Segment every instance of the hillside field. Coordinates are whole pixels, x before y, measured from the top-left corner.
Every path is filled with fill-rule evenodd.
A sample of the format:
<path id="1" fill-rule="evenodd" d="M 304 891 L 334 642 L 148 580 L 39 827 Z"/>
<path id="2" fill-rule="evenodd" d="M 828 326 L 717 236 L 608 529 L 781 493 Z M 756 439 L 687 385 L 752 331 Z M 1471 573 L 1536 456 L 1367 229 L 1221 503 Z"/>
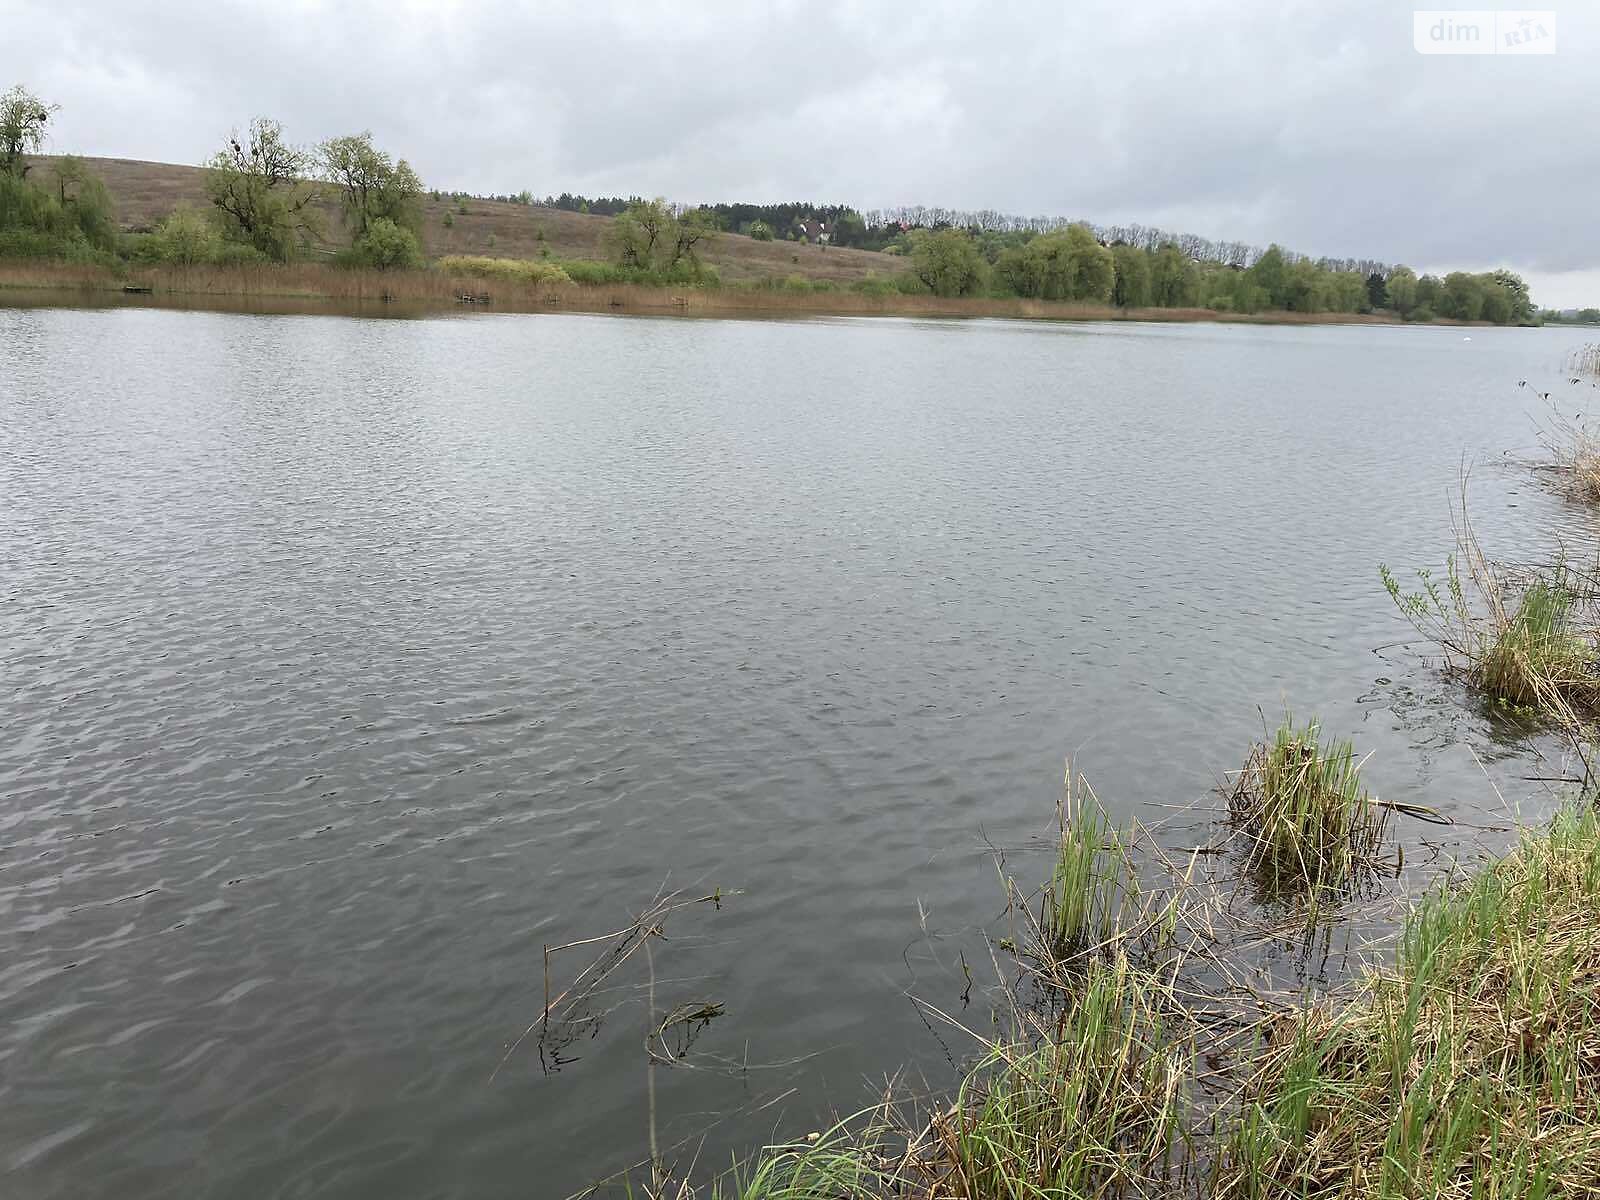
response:
<path id="1" fill-rule="evenodd" d="M 534 259 L 547 249 L 552 259 L 604 260 L 602 236 L 611 218 L 512 202 L 466 199 L 464 214 L 457 199 L 434 200 L 424 193 L 422 238 L 428 255 L 465 254 Z M 727 282 L 800 274 L 809 279 L 848 284 L 873 274 L 891 276 L 905 271 L 906 259 L 878 252 L 781 242 L 761 242 L 733 233 L 721 233 L 701 256 Z M 83 158 L 84 163 L 104 180 L 116 205 L 118 220 L 125 230 L 149 229 L 181 203 L 208 208 L 200 167 L 112 158 Z M 333 250 L 348 242 L 332 199 L 320 204 L 324 249 Z M 36 159 L 38 169 L 47 172 L 51 158 Z M 443 223 L 448 213 L 453 225 Z"/>

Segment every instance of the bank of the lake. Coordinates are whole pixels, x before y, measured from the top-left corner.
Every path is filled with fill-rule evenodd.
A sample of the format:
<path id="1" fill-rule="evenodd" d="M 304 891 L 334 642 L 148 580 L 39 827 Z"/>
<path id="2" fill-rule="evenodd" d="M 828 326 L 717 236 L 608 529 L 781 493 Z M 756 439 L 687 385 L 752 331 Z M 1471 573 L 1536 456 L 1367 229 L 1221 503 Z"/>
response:
<path id="1" fill-rule="evenodd" d="M 791 315 L 1003 318 L 1077 321 L 1216 322 L 1267 325 L 1405 325 L 1394 314 L 1304 313 L 1275 310 L 1241 314 L 1201 308 L 1136 308 L 1023 298 L 959 297 L 863 290 L 812 282 L 785 285 L 659 286 L 629 283 L 529 283 L 433 269 L 384 271 L 337 267 L 321 263 L 175 266 L 130 266 L 125 270 L 58 262 L 0 261 L 0 298 L 9 293 L 25 304 L 28 292 L 79 293 L 89 305 L 106 296 L 150 296 L 185 302 L 186 307 L 205 307 L 207 299 L 316 301 L 366 306 L 387 304 L 428 308 L 470 304 L 514 312 L 558 311 L 644 313 L 710 316 L 774 316 Z M 1467 323 L 1438 318 L 1429 324 L 1460 325 Z"/>

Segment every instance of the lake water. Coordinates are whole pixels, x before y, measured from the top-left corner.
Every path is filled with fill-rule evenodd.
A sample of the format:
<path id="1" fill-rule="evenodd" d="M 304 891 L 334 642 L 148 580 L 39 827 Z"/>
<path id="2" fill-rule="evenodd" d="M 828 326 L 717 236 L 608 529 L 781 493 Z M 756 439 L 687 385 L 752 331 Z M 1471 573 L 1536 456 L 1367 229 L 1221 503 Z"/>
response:
<path id="1" fill-rule="evenodd" d="M 678 1067 L 656 1071 L 661 1143 L 701 1143 L 706 1164 L 867 1104 L 872 1084 L 908 1063 L 937 1087 L 971 1046 L 925 1024 L 911 996 L 959 1013 L 960 957 L 988 972 L 983 931 L 1003 908 L 989 845 L 1018 847 L 1049 829 L 1067 755 L 1117 814 L 1153 818 L 1198 802 L 1285 704 L 1355 738 L 1380 793 L 1462 814 L 1501 810 L 1477 755 L 1513 803 L 1544 804 L 1524 756 L 1419 660 L 1377 579 L 1377 564 L 1438 565 L 1451 544 L 1449 503 L 1462 461 L 1530 447 L 1536 388 L 1578 408 L 1594 394 L 1560 376 L 1575 331 L 896 321 L 743 322 L 475 314 L 415 321 L 157 311 L 0 309 L 0 1195 L 43 1197 L 559 1197 L 647 1154 L 644 959 L 620 970 L 554 1071 L 532 1037 L 495 1070 L 544 1005 L 543 947 L 619 929 L 663 887 L 725 897 L 673 915 L 652 956 L 658 1011 L 701 1000 L 726 1006 Z M 1490 465 L 1473 472 L 1474 515 L 1489 550 L 1525 554 L 1577 518 L 1519 471 Z M 598 948 L 558 953 L 551 977 L 563 987 Z M 1015 854 L 1008 866 L 1024 878 L 1045 860 Z"/>

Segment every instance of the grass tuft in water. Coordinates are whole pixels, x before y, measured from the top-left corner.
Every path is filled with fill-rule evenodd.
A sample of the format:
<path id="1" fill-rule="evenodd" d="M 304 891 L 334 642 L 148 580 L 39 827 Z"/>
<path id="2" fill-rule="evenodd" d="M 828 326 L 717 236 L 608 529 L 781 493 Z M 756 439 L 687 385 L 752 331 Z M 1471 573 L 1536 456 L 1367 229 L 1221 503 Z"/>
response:
<path id="1" fill-rule="evenodd" d="M 1126 911 L 1138 895 L 1138 883 L 1130 852 L 1132 834 L 1119 833 L 1083 777 L 1072 772 L 1069 766 L 1058 814 L 1060 832 L 1055 864 L 1042 896 L 1039 931 L 1044 956 L 1060 964 L 1113 943 L 1121 932 Z"/>
<path id="2" fill-rule="evenodd" d="M 1540 708 L 1547 694 L 1562 694 L 1593 685 L 1593 648 L 1571 630 L 1574 597 L 1563 572 L 1557 571 L 1551 580 L 1539 580 L 1527 587 L 1507 620 L 1483 640 L 1481 654 L 1473 669 L 1480 687 L 1491 696 L 1519 707 Z"/>
<path id="3" fill-rule="evenodd" d="M 1345 888 L 1371 867 L 1382 837 L 1385 813 L 1363 788 L 1352 744 L 1346 740 L 1320 741 L 1320 728 L 1314 720 L 1299 729 L 1287 717 L 1270 741 L 1254 746 L 1229 795 L 1230 814 L 1236 834 L 1244 839 L 1247 870 L 1267 897 Z"/>
<path id="4" fill-rule="evenodd" d="M 1418 632 L 1442 649 L 1445 669 L 1500 707 L 1575 729 L 1600 715 L 1600 643 L 1596 628 L 1596 582 L 1600 567 L 1585 573 L 1575 570 L 1563 556 L 1546 566 L 1509 569 L 1490 561 L 1482 550 L 1466 512 L 1466 476 L 1455 516 L 1457 552 L 1448 557 L 1442 583 L 1427 568 L 1416 572 L 1416 590 L 1407 592 L 1386 565 L 1380 567 L 1380 578 L 1397 607 Z M 1597 442 L 1597 499 L 1600 495 L 1600 446 Z"/>

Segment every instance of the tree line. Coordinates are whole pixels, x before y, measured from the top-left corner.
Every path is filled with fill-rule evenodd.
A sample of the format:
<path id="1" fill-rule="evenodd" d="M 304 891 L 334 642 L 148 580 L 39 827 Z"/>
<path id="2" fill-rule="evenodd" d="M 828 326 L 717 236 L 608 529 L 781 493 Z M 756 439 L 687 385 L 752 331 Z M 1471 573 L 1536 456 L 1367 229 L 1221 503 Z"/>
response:
<path id="1" fill-rule="evenodd" d="M 332 138 L 306 150 L 287 141 L 278 122 L 257 117 L 242 134 L 236 133 L 202 165 L 208 210 L 179 206 L 148 233 L 120 234 L 108 190 L 80 159 L 68 155 L 52 161 L 48 173 L 35 172 L 31 159 L 42 152 L 51 121 L 58 110 L 18 85 L 0 96 L 0 256 L 46 258 L 111 265 L 124 259 L 179 263 L 286 262 L 304 254 L 323 235 L 323 210 L 335 207 L 349 234 L 350 246 L 336 257 L 349 264 L 383 268 L 425 265 L 420 240 L 422 182 L 408 163 L 376 147 L 369 132 Z"/>
<path id="2" fill-rule="evenodd" d="M 1525 282 L 1511 271 L 1419 276 L 1410 267 L 1311 259 L 1274 245 L 1242 262 L 1197 257 L 1174 239 L 1151 245 L 1119 240 L 1109 245 L 1085 222 L 1047 233 L 974 231 L 957 228 L 909 232 L 912 271 L 926 289 L 942 296 L 1009 295 L 1124 307 L 1201 308 L 1227 312 L 1368 313 L 1385 309 L 1416 322 L 1444 318 L 1521 325 L 1538 319 Z"/>
<path id="3" fill-rule="evenodd" d="M 949 296 L 1013 296 L 1125 307 L 1195 308 L 1231 312 L 1363 313 L 1384 310 L 1418 321 L 1442 318 L 1510 324 L 1539 321 L 1524 282 L 1510 271 L 1435 276 L 1369 259 L 1308 258 L 1273 244 L 1265 249 L 1134 224 L 1105 226 L 1045 217 L 1023 218 L 994 211 L 912 207 L 860 211 L 845 205 L 724 203 L 688 206 L 636 197 L 586 197 L 566 192 L 544 200 L 551 207 L 612 217 L 604 240 L 610 263 L 565 263 L 574 280 L 715 283 L 716 275 L 700 257 L 719 233 L 878 250 L 904 258 L 908 268 L 899 278 L 870 285 Z M 148 233 L 120 235 L 107 189 L 77 158 L 57 158 L 46 178 L 29 177 L 57 109 L 19 86 L 0 96 L 0 255 L 61 258 L 75 261 L 288 262 L 322 241 L 324 216 L 331 207 L 345 226 L 350 245 L 335 256 L 342 263 L 385 269 L 426 265 L 421 240 L 423 183 L 407 161 L 376 146 L 370 133 L 347 134 L 306 149 L 289 142 L 277 121 L 258 117 L 203 163 L 207 210 L 179 207 Z M 532 205 L 531 191 L 496 198 Z M 431 192 L 434 201 L 446 196 L 464 203 L 465 193 Z"/>

